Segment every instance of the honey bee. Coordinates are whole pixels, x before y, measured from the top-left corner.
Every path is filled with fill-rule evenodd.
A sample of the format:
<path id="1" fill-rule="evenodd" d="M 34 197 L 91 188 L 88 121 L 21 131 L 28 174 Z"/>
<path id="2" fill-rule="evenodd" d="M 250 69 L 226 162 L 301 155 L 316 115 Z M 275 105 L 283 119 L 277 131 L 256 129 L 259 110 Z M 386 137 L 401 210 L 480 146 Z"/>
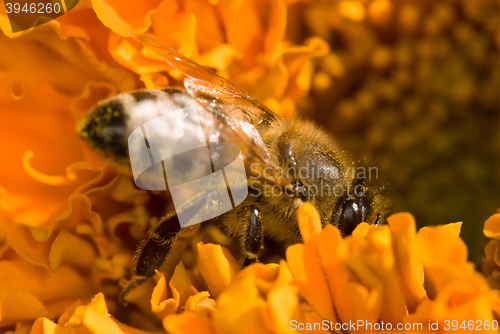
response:
<path id="1" fill-rule="evenodd" d="M 184 75 L 184 88 L 172 88 L 141 90 L 122 94 L 98 103 L 93 109 L 77 126 L 78 133 L 92 148 L 119 164 L 131 167 L 131 162 L 127 140 L 135 129 L 159 115 L 190 106 L 196 108 L 200 122 L 206 131 L 210 143 L 234 143 L 240 148 L 246 172 L 245 186 L 248 190 L 248 196 L 233 209 L 216 218 L 218 222 L 227 235 L 239 242 L 242 254 L 241 265 L 245 266 L 260 259 L 264 251 L 264 240 L 268 237 L 285 247 L 302 241 L 296 219 L 297 210 L 303 203 L 308 202 L 315 206 L 320 215 L 323 226 L 327 224 L 334 224 L 344 236 L 349 235 L 360 222 L 372 222 L 377 226 L 388 209 L 383 187 L 367 174 L 365 168 L 348 157 L 332 137 L 312 122 L 299 118 L 293 120 L 280 117 L 229 81 L 146 35 L 134 35 L 135 40 L 158 54 L 175 69 Z M 134 287 L 142 283 L 158 269 L 166 258 L 173 242 L 194 226 L 182 227 L 179 220 L 181 214 L 194 216 L 202 208 L 217 206 L 219 199 L 209 191 L 195 197 L 160 220 L 149 233 L 149 239 L 140 243 L 135 258 L 131 279 L 122 291 L 121 300 Z M 222 157 L 212 150 L 211 158 L 214 163 Z"/>

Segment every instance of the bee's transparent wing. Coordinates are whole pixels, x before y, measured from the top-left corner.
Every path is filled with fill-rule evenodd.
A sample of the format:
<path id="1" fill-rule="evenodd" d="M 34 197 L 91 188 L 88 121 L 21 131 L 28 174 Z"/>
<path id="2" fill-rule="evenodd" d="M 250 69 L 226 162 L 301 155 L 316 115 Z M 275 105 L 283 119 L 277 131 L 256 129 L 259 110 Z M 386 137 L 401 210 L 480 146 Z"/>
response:
<path id="1" fill-rule="evenodd" d="M 258 101 L 253 98 L 245 91 L 239 87 L 205 67 L 184 56 L 175 50 L 156 40 L 146 35 L 129 32 L 132 37 L 146 47 L 163 57 L 166 62 L 189 78 L 187 84 L 187 89 L 199 90 L 198 92 L 189 91 L 194 94 L 203 93 L 218 97 L 222 94 L 226 97 L 238 97 L 246 100 L 264 112 L 269 113 L 269 117 L 275 117 L 277 116 L 264 106 Z M 194 87 L 199 86 L 199 88 Z"/>
<path id="2" fill-rule="evenodd" d="M 278 117 L 259 102 L 251 97 L 242 89 L 236 86 L 229 81 L 186 57 L 169 47 L 144 34 L 131 34 L 131 36 L 146 47 L 159 54 L 168 63 L 186 76 L 184 83 L 187 92 L 202 105 L 204 110 L 199 110 L 200 120 L 211 144 L 236 144 L 245 158 L 245 166 L 248 174 L 262 178 L 264 169 L 266 169 L 266 182 L 283 186 L 289 185 L 287 180 L 277 176 L 282 174 L 277 172 L 277 167 L 270 156 L 265 144 L 256 128 L 257 124 L 263 122 L 268 122 Z M 211 155 L 215 165 L 220 160 L 220 165 L 224 165 L 224 155 L 217 151 Z"/>

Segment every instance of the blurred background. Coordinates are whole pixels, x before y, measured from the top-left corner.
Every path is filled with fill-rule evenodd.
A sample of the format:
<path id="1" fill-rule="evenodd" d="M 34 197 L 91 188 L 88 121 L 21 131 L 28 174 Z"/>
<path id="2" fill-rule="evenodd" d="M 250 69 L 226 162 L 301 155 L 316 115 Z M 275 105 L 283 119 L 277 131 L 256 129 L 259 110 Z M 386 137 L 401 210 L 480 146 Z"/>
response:
<path id="1" fill-rule="evenodd" d="M 500 182 L 498 176 L 500 158 L 500 1 L 492 0 L 365 0 L 298 2 L 289 7 L 288 37 L 298 45 L 311 36 L 319 36 L 329 43 L 331 51 L 328 56 L 318 59 L 310 95 L 299 102 L 298 107 L 336 135 L 342 145 L 358 159 L 366 158 L 368 164 L 379 168 L 380 179 L 387 184 L 392 204 L 390 212 L 409 211 L 414 215 L 418 226 L 464 221 L 461 236 L 469 247 L 469 258 L 480 266 L 486 240 L 482 233 L 483 222 L 500 207 Z"/>

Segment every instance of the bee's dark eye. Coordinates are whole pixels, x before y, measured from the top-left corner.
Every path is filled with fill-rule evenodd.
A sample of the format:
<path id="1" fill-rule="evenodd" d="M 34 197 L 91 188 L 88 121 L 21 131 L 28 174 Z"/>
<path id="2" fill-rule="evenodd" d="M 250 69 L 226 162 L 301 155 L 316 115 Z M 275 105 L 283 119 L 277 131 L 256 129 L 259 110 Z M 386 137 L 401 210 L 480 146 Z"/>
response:
<path id="1" fill-rule="evenodd" d="M 362 208 L 360 202 L 353 199 L 350 199 L 344 202 L 342 211 L 340 219 L 340 227 L 346 236 L 351 234 L 358 224 L 362 222 L 363 218 L 363 214 L 364 208 Z"/>

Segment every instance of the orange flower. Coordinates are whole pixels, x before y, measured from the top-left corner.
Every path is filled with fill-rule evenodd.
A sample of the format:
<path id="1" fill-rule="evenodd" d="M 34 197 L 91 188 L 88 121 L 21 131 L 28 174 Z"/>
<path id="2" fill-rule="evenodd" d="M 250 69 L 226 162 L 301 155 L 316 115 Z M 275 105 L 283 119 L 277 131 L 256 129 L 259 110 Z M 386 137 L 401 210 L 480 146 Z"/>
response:
<path id="1" fill-rule="evenodd" d="M 472 265 L 466 261 L 463 243 L 458 237 L 461 223 L 422 229 L 416 234 L 414 218 L 408 213 L 395 214 L 388 218 L 389 226 L 375 227 L 362 223 L 354 232 L 352 236 L 342 239 L 338 230 L 329 224 L 322 231 L 318 213 L 310 204 L 305 204 L 299 209 L 298 222 L 305 243 L 290 246 L 287 251 L 287 261 L 281 261 L 279 266 L 256 264 L 240 272 L 230 280 L 215 301 L 215 305 L 201 315 L 191 311 L 166 317 L 163 322 L 166 329 L 176 333 L 188 333 L 199 331 L 207 333 L 266 332 L 284 333 L 296 330 L 327 330 L 339 332 L 360 333 L 371 332 L 375 329 L 393 330 L 399 328 L 411 332 L 452 332 L 480 324 L 484 331 L 496 332 L 499 314 L 500 296 L 497 291 L 490 288 L 483 277 L 474 271 Z M 223 256 L 221 251 L 218 256 L 203 260 L 209 264 L 220 263 L 219 267 L 228 266 L 232 258 Z"/>

